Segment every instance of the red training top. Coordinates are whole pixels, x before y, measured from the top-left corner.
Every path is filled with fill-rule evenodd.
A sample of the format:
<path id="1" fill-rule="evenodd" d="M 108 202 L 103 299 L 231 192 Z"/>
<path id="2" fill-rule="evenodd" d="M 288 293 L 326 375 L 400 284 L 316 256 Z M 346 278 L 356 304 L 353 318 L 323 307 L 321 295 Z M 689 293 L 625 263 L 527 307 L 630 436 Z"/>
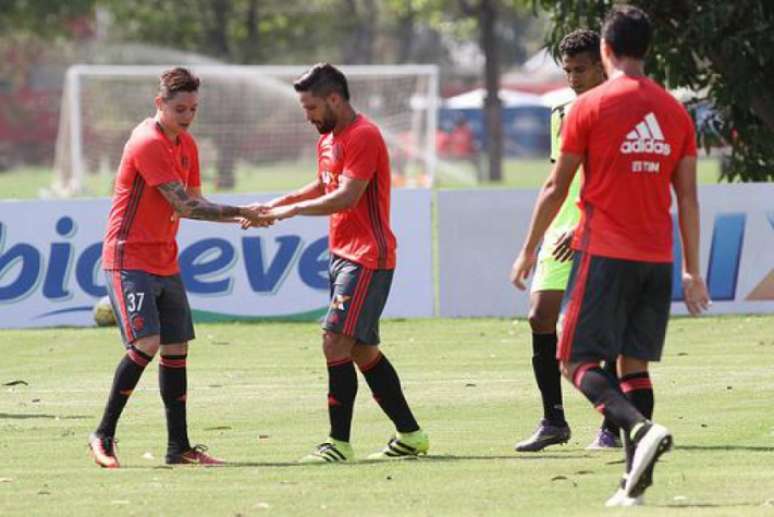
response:
<path id="1" fill-rule="evenodd" d="M 102 256 L 103 269 L 110 270 L 120 269 L 140 270 L 159 275 L 171 275 L 178 272 L 176 233 L 180 222 L 172 206 L 154 186 L 178 180 L 187 188 L 200 186 L 200 175 L 197 146 L 192 136 L 186 132 L 180 133 L 177 145 L 169 140 L 153 118 L 147 118 L 135 128 L 125 146 L 115 184 L 111 210 L 109 215 Z"/>
<path id="2" fill-rule="evenodd" d="M 318 175 L 324 185 L 326 194 L 339 188 L 339 176 L 343 174 L 350 178 L 369 181 L 367 188 L 356 205 L 350 209 L 335 213 L 330 216 L 329 249 L 331 253 L 357 263 L 369 269 L 394 269 L 396 261 L 396 240 L 389 223 L 391 177 L 388 153 L 384 140 L 377 126 L 362 115 L 357 115 L 356 120 L 338 134 L 328 133 L 321 136 L 317 144 Z"/>
<path id="3" fill-rule="evenodd" d="M 583 156 L 583 185 L 580 197 L 581 220 L 575 233 L 573 248 L 595 255 L 647 262 L 672 262 L 672 230 L 670 185 L 673 175 L 681 158 L 696 155 L 696 138 L 693 121 L 683 106 L 659 85 L 646 77 L 621 76 L 603 83 L 577 99 L 565 122 L 562 135 L 562 152 Z"/>

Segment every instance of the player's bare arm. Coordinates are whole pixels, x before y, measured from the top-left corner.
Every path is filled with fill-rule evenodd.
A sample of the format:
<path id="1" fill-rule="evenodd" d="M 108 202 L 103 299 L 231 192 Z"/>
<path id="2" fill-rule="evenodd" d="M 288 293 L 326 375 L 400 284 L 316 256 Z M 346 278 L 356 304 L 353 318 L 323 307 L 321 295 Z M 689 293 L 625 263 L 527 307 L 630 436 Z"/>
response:
<path id="1" fill-rule="evenodd" d="M 338 189 L 316 198 L 304 200 L 299 202 L 270 209 L 264 215 L 280 220 L 299 215 L 328 215 L 354 207 L 360 199 L 369 184 L 369 180 L 356 179 L 341 175 Z"/>
<path id="2" fill-rule="evenodd" d="M 311 199 L 317 198 L 324 195 L 324 187 L 320 179 L 318 177 L 316 180 L 309 183 L 303 187 L 295 191 L 274 199 L 260 206 L 262 206 L 270 209 L 276 207 L 288 205 Z"/>
<path id="3" fill-rule="evenodd" d="M 192 196 L 179 180 L 158 185 L 159 191 L 172 206 L 178 215 L 186 218 L 211 221 L 219 221 L 230 220 L 240 217 L 256 221 L 256 225 L 266 225 L 265 221 L 259 221 L 257 217 L 257 211 L 248 207 L 238 207 L 213 203 L 200 196 Z"/>
<path id="4" fill-rule="evenodd" d="M 191 198 L 198 198 L 206 200 L 203 195 L 200 187 L 187 187 L 186 191 Z M 239 223 L 244 219 L 241 217 L 225 217 L 215 222 L 234 223 Z"/>
<path id="5" fill-rule="evenodd" d="M 518 256 L 513 265 L 510 277 L 512 283 L 520 290 L 526 289 L 525 281 L 535 264 L 537 248 L 547 229 L 558 212 L 567 195 L 571 183 L 582 160 L 582 156 L 573 154 L 561 153 L 549 177 L 539 193 L 530 224 L 527 237 Z"/>
<path id="6" fill-rule="evenodd" d="M 700 237 L 699 214 L 699 207 L 696 180 L 696 157 L 685 157 L 680 161 L 672 179 L 672 184 L 676 196 L 680 231 L 683 249 L 682 281 L 686 306 L 692 315 L 697 315 L 708 309 L 710 302 L 705 282 L 700 274 L 699 263 L 699 241 Z"/>
<path id="7" fill-rule="evenodd" d="M 316 198 L 324 195 L 324 187 L 319 178 L 298 189 L 298 190 L 272 200 L 266 203 L 254 203 L 249 205 L 250 208 L 255 210 L 259 213 L 261 218 L 267 224 L 271 224 L 279 218 L 268 214 L 273 209 L 290 205 L 298 202 Z M 255 225 L 251 220 L 243 218 L 239 221 L 243 230 Z"/>

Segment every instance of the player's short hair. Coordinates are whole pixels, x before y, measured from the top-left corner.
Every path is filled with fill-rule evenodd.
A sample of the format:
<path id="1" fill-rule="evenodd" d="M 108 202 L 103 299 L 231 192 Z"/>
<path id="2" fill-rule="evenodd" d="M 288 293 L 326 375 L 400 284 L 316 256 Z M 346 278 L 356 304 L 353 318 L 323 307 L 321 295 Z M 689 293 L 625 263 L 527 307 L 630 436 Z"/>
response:
<path id="1" fill-rule="evenodd" d="M 636 59 L 643 59 L 649 48 L 652 35 L 652 27 L 649 19 L 645 12 L 638 8 L 630 5 L 620 5 L 613 8 L 606 17 L 602 26 L 601 35 L 610 46 L 617 57 L 630 57 Z"/>
<path id="2" fill-rule="evenodd" d="M 348 85 L 346 77 L 339 69 L 328 63 L 318 63 L 312 67 L 295 81 L 293 85 L 296 92 L 310 92 L 316 96 L 321 97 L 325 97 L 335 92 L 342 96 L 345 100 L 349 101 L 350 97 Z"/>
<path id="3" fill-rule="evenodd" d="M 559 55 L 571 57 L 584 53 L 588 53 L 593 61 L 597 62 L 601 60 L 600 53 L 600 38 L 597 32 L 587 29 L 578 29 L 564 36 L 559 45 Z"/>
<path id="4" fill-rule="evenodd" d="M 161 74 L 160 78 L 159 95 L 166 101 L 170 100 L 177 92 L 197 92 L 200 84 L 200 79 L 186 68 L 181 67 L 177 67 L 165 71 Z"/>

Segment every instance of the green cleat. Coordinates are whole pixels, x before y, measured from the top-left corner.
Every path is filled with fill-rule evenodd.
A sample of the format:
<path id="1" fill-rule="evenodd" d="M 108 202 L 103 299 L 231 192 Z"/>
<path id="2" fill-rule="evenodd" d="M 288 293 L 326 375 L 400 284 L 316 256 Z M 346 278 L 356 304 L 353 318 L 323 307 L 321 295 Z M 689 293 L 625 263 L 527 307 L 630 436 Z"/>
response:
<path id="1" fill-rule="evenodd" d="M 322 443 L 316 447 L 315 451 L 305 456 L 299 460 L 299 463 L 312 464 L 351 462 L 354 460 L 354 451 L 349 443 L 329 438 L 327 442 Z"/>
<path id="2" fill-rule="evenodd" d="M 427 454 L 429 447 L 429 437 L 422 429 L 409 433 L 397 433 L 382 450 L 368 456 L 368 460 L 387 460 L 414 459 L 421 455 Z"/>

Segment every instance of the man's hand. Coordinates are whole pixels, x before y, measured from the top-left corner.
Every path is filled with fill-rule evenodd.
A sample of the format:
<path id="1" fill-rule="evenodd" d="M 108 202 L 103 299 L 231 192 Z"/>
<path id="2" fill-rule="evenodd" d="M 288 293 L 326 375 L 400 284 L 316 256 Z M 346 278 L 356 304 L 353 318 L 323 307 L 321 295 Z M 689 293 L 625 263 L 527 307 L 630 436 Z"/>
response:
<path id="1" fill-rule="evenodd" d="M 525 290 L 526 288 L 525 282 L 535 265 L 536 261 L 536 254 L 522 249 L 519 255 L 514 262 L 510 276 L 510 279 L 514 286 L 520 290 Z"/>
<path id="2" fill-rule="evenodd" d="M 564 262 L 572 259 L 574 255 L 574 250 L 570 247 L 574 236 L 574 229 L 562 233 L 555 243 L 555 246 L 552 252 L 552 255 L 554 259 L 560 262 Z"/>
<path id="3" fill-rule="evenodd" d="M 262 227 L 273 225 L 275 221 L 286 219 L 297 215 L 299 208 L 295 205 L 288 205 L 271 208 L 258 204 L 244 207 L 251 212 L 251 217 L 246 216 L 241 222 L 241 227 L 244 229 L 257 226 Z"/>
<path id="4" fill-rule="evenodd" d="M 685 304 L 689 312 L 693 316 L 697 316 L 708 309 L 711 304 L 705 282 L 701 276 L 683 273 L 682 278 L 682 282 Z"/>
<path id="5" fill-rule="evenodd" d="M 240 208 L 242 217 L 238 221 L 242 229 L 246 229 L 250 227 L 268 227 L 275 223 L 275 217 L 267 217 L 267 209 L 262 205 L 256 202 L 255 204 L 244 206 Z"/>

